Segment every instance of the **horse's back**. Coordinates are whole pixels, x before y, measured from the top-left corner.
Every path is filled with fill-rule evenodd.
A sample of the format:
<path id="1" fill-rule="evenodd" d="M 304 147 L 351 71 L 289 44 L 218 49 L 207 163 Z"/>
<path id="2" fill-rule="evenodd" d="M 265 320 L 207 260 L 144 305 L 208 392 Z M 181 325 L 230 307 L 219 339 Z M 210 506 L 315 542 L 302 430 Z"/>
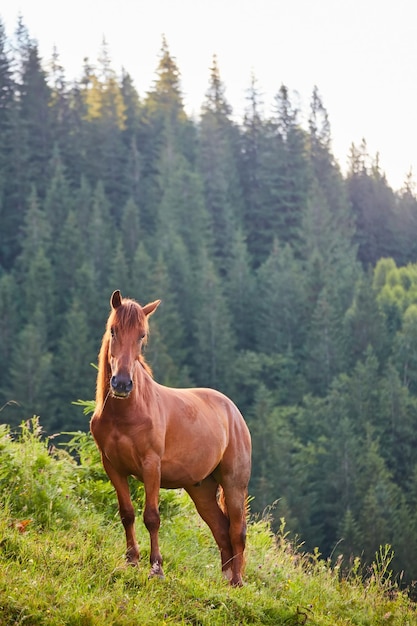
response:
<path id="1" fill-rule="evenodd" d="M 240 411 L 234 402 L 228 397 L 220 391 L 210 388 L 191 388 L 177 389 L 164 387 L 168 392 L 168 398 L 172 408 L 170 414 L 177 428 L 183 420 L 187 420 L 187 427 L 192 423 L 196 424 L 197 428 L 206 423 L 212 430 L 213 425 L 223 428 L 228 437 L 238 435 L 244 436 L 245 439 L 250 441 L 249 431 L 245 421 Z"/>

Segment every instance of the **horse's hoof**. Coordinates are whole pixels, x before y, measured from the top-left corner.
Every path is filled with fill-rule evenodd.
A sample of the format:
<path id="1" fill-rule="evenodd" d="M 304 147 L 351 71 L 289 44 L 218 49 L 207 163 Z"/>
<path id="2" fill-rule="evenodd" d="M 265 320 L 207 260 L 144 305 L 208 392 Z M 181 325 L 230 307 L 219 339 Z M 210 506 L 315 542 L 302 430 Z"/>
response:
<path id="1" fill-rule="evenodd" d="M 166 578 L 165 577 L 162 567 L 159 563 L 155 562 L 152 566 L 149 574 L 148 579 L 157 578 L 162 580 Z"/>

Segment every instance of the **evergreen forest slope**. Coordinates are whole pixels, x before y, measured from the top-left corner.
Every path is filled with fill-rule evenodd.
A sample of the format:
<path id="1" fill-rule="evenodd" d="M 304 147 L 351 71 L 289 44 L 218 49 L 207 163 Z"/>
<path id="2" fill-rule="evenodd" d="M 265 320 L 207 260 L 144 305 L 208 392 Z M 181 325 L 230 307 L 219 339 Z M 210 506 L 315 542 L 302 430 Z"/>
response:
<path id="1" fill-rule="evenodd" d="M 405 173 L 403 189 L 392 190 L 377 156 L 368 155 L 366 141 L 351 148 L 347 173 L 343 175 L 333 155 L 330 121 L 318 88 L 313 89 L 307 122 L 303 122 L 287 85 L 278 84 L 273 111 L 264 114 L 255 78 L 248 87 L 246 115 L 236 122 L 215 56 L 208 77 L 207 91 L 198 119 L 191 119 L 184 110 L 179 69 L 164 38 L 156 65 L 156 80 L 147 93 L 139 95 L 127 70 L 117 76 L 104 44 L 96 65 L 86 61 L 78 80 L 68 80 L 56 52 L 50 64 L 40 58 L 37 43 L 20 20 L 11 39 L 0 24 L 0 421 L 15 430 L 22 421 L 38 415 L 48 436 L 65 431 L 88 432 L 88 418 L 76 401 L 94 398 L 97 355 L 113 289 L 144 303 L 159 298 L 163 301 L 152 321 L 147 357 L 159 383 L 176 386 L 210 386 L 222 390 L 236 402 L 248 422 L 253 438 L 252 514 L 268 512 L 272 531 L 278 532 L 283 518 L 292 540 L 301 542 L 309 555 L 317 546 L 325 561 L 371 564 L 384 545 L 392 548 L 390 567 L 403 586 L 417 579 L 417 203 L 413 178 Z M 33 534 L 29 531 L 13 539 L 19 551 Z M 50 509 L 53 494 L 45 490 L 45 512 Z M 104 495 L 112 500 L 105 483 L 99 483 Z"/>

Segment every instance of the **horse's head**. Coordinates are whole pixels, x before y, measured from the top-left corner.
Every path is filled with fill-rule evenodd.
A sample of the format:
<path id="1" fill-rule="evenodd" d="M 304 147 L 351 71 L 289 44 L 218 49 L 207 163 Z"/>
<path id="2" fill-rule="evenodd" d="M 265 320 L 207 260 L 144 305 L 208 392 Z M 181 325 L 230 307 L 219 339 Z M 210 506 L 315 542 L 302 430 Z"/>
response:
<path id="1" fill-rule="evenodd" d="M 136 362 L 140 359 L 142 347 L 146 342 L 148 333 L 148 318 L 156 309 L 160 303 L 160 299 L 152 302 L 143 307 L 134 300 L 122 298 L 120 291 L 116 289 L 110 298 L 111 310 L 107 325 L 107 329 L 109 345 L 109 362 L 111 370 L 110 387 L 113 396 L 120 398 L 128 398 L 133 388 L 133 373 Z"/>

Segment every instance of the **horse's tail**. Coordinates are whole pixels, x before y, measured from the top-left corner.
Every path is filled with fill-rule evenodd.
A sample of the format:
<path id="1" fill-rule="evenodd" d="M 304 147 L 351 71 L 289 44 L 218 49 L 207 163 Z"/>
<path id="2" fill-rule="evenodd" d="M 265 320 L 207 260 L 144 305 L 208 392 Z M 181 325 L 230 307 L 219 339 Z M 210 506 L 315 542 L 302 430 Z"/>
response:
<path id="1" fill-rule="evenodd" d="M 217 502 L 220 508 L 226 517 L 229 517 L 228 512 L 223 486 L 219 484 L 217 492 Z M 246 519 L 248 519 L 250 514 L 250 498 L 246 493 L 245 504 L 245 512 L 244 514 Z"/>
<path id="2" fill-rule="evenodd" d="M 228 512 L 224 491 L 223 487 L 220 485 L 218 486 L 217 495 L 217 502 L 221 510 L 226 517 L 229 517 Z"/>

